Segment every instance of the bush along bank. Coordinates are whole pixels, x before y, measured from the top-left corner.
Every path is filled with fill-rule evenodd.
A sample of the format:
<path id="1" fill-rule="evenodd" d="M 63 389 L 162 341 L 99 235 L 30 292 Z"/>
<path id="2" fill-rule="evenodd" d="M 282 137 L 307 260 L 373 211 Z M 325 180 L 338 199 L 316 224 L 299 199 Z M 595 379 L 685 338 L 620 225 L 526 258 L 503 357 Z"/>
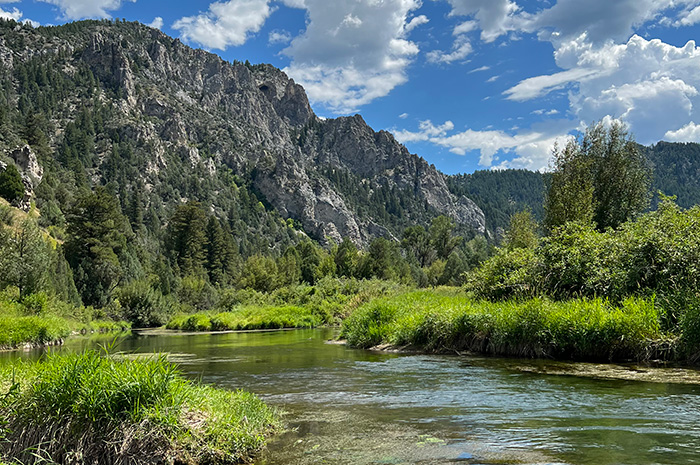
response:
<path id="1" fill-rule="evenodd" d="M 0 376 L 2 391 L 0 407 L 0 447 L 6 461 L 18 461 L 26 464 L 46 461 L 53 463 L 153 464 L 157 463 L 220 464 L 239 463 L 250 459 L 253 454 L 264 446 L 266 438 L 280 427 L 278 414 L 253 395 L 242 391 L 232 392 L 199 385 L 184 379 L 175 366 L 162 357 L 131 359 L 115 358 L 92 350 L 82 354 L 64 355 L 49 354 L 43 361 L 31 363 L 21 362 L 3 367 Z"/>
<path id="2" fill-rule="evenodd" d="M 432 352 L 469 351 L 495 355 L 605 361 L 672 357 L 672 351 L 661 351 L 663 337 L 660 328 L 659 310 L 652 299 L 628 298 L 617 306 L 603 299 L 585 299 L 556 302 L 545 299 L 493 302 L 475 301 L 464 295 L 444 295 L 428 291 L 419 291 L 391 298 L 375 300 L 361 307 L 343 323 L 341 335 L 351 346 L 365 348 L 386 344 L 398 347 L 409 347 Z"/>

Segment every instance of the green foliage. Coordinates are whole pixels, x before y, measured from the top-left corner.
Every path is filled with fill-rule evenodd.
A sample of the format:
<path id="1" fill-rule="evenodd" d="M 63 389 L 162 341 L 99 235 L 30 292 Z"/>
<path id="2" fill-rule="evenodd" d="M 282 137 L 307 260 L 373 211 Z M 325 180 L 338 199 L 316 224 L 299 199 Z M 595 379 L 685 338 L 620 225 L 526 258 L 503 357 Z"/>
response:
<path id="1" fill-rule="evenodd" d="M 613 122 L 607 129 L 602 121 L 587 128 L 582 138 L 570 140 L 563 150 L 555 149 L 552 178 L 545 201 L 545 224 L 551 230 L 570 221 L 575 221 L 584 223 L 592 221 L 599 230 L 603 231 L 608 228 L 616 228 L 645 210 L 649 203 L 649 190 L 651 178 L 650 168 L 644 155 L 637 144 L 629 137 L 623 124 L 617 121 Z"/>
<path id="2" fill-rule="evenodd" d="M 420 291 L 389 298 L 373 300 L 359 309 L 344 322 L 341 337 L 345 337 L 352 346 L 369 347 L 384 343 L 400 346 L 408 345 L 433 351 L 473 350 L 495 354 L 537 357 L 553 357 L 594 360 L 607 360 L 645 357 L 647 340 L 660 337 L 659 312 L 652 301 L 629 298 L 617 306 L 601 299 L 587 300 L 576 300 L 560 303 L 539 299 L 518 302 L 512 301 L 496 303 L 474 301 L 465 296 L 433 292 Z"/>
<path id="3" fill-rule="evenodd" d="M 324 320 L 323 315 L 318 314 L 309 308 L 293 306 L 267 307 L 246 306 L 233 309 L 227 312 L 213 313 L 183 314 L 174 316 L 167 324 L 167 328 L 192 331 L 211 331 L 272 329 L 291 328 L 313 328 L 329 322 Z"/>
<path id="4" fill-rule="evenodd" d="M 148 282 L 142 281 L 134 281 L 122 287 L 117 290 L 116 295 L 121 311 L 121 317 L 127 321 L 133 326 L 138 328 L 162 326 L 166 323 L 172 311 L 170 302 L 167 301 L 158 290 L 153 288 Z"/>
<path id="5" fill-rule="evenodd" d="M 124 277 L 126 270 L 122 263 L 127 253 L 127 239 L 131 233 L 127 219 L 122 215 L 118 201 L 105 188 L 97 187 L 94 191 L 79 198 L 69 214 L 65 247 L 66 257 L 75 273 L 76 285 L 85 304 L 102 307 L 108 303 L 111 298 L 111 293 Z"/>
<path id="6" fill-rule="evenodd" d="M 207 217 L 198 202 L 190 202 L 184 205 L 179 205 L 168 223 L 166 234 L 166 247 L 171 257 L 177 265 L 182 275 L 199 272 L 203 267 L 206 256 L 205 251 Z M 212 264 L 212 268 L 216 268 L 216 264 Z"/>
<path id="7" fill-rule="evenodd" d="M 14 164 L 9 164 L 0 174 L 0 197 L 4 198 L 11 203 L 15 204 L 24 198 L 24 185 L 21 176 L 19 172 Z"/>
<path id="8" fill-rule="evenodd" d="M 17 286 L 20 292 L 20 298 L 45 289 L 49 276 L 52 253 L 49 246 L 43 237 L 35 221 L 31 219 L 26 219 L 16 228 L 8 228 L 0 226 L 0 268 L 3 272 L 0 276 L 0 289 L 9 285 Z"/>
<path id="9" fill-rule="evenodd" d="M 262 292 L 269 292 L 273 290 L 277 287 L 278 269 L 274 259 L 260 255 L 255 255 L 248 258 L 244 264 L 239 286 L 249 288 Z"/>
<path id="10" fill-rule="evenodd" d="M 521 211 L 528 210 L 532 212 L 535 220 L 542 221 L 544 217 L 543 202 L 545 191 L 545 182 L 548 175 L 526 170 L 509 170 L 494 170 L 476 171 L 471 174 L 464 174 L 449 176 L 447 178 L 449 188 L 454 194 L 472 199 L 484 212 L 488 229 L 495 233 L 499 230 L 505 230 L 508 226 L 512 216 Z"/>
<path id="11" fill-rule="evenodd" d="M 162 356 L 132 359 L 103 356 L 93 350 L 81 354 L 65 355 L 50 354 L 40 362 L 15 364 L 4 368 L 0 379 L 4 387 L 14 386 L 8 401 L 0 409 L 0 414 L 7 423 L 5 434 L 9 438 L 0 445 L 7 457 L 27 462 L 38 457 L 48 457 L 59 464 L 74 456 L 81 456 L 84 460 L 116 463 L 148 454 L 149 460 L 166 461 L 168 457 L 177 456 L 188 463 L 236 463 L 247 459 L 264 444 L 265 437 L 277 428 L 279 421 L 276 413 L 251 394 L 243 392 L 228 392 L 191 383 L 183 378 L 177 368 Z M 52 437 L 51 441 L 42 441 L 42 437 Z M 117 449 L 110 444 L 121 444 Z M 205 422 L 194 420 L 204 418 Z"/>
<path id="12" fill-rule="evenodd" d="M 510 250 L 518 248 L 536 248 L 539 238 L 537 232 L 538 226 L 530 211 L 526 210 L 515 214 L 511 218 L 509 227 L 504 236 L 503 245 L 505 248 Z"/>

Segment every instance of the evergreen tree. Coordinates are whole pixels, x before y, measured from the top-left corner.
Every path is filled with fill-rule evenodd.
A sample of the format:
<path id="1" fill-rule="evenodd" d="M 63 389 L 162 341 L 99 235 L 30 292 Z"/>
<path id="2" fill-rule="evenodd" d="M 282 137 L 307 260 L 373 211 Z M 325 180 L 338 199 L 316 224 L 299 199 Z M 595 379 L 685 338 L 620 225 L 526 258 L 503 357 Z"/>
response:
<path id="1" fill-rule="evenodd" d="M 312 285 L 315 283 L 318 277 L 318 268 L 321 261 L 321 255 L 316 245 L 309 240 L 307 240 L 297 245 L 296 248 L 299 254 L 301 262 L 300 265 L 301 275 L 301 279 L 305 282 Z"/>
<path id="2" fill-rule="evenodd" d="M 83 301 L 87 305 L 102 307 L 111 299 L 112 292 L 125 276 L 120 259 L 127 250 L 127 239 L 131 234 L 128 221 L 121 212 L 118 201 L 103 187 L 96 187 L 94 192 L 83 195 L 69 213 L 66 233 L 68 237 L 65 243 L 66 258 L 74 271 L 76 285 Z"/>
<path id="3" fill-rule="evenodd" d="M 9 164 L 4 171 L 0 172 L 0 197 L 4 198 L 12 204 L 17 204 L 24 196 L 24 185 L 20 173 L 14 164 Z"/>
<path id="4" fill-rule="evenodd" d="M 13 285 L 17 287 L 22 298 L 42 290 L 46 287 L 49 273 L 49 266 L 51 262 L 51 252 L 35 220 L 27 219 L 16 229 L 4 228 L 0 232 L 0 267 L 3 271 L 0 275 L 0 285 Z"/>
<path id="5" fill-rule="evenodd" d="M 354 243 L 346 237 L 343 240 L 339 246 L 334 257 L 338 276 L 343 277 L 350 277 L 354 276 L 359 258 L 358 250 Z"/>
<path id="6" fill-rule="evenodd" d="M 168 223 L 166 234 L 166 247 L 170 256 L 179 269 L 181 276 L 199 272 L 203 267 L 206 256 L 205 249 L 206 235 L 205 230 L 207 223 L 206 215 L 198 202 L 189 202 L 184 205 L 179 205 Z"/>

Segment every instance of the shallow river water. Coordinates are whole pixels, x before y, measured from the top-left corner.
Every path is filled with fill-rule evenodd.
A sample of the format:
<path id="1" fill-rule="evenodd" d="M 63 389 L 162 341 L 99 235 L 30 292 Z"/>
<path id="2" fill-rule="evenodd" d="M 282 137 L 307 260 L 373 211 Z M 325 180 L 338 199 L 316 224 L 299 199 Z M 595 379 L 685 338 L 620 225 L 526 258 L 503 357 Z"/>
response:
<path id="1" fill-rule="evenodd" d="M 294 331 L 181 335 L 177 334 L 143 335 L 120 340 L 116 350 L 142 353 L 165 352 L 187 375 L 225 388 L 250 390 L 284 412 L 289 431 L 276 437 L 256 464 L 260 465 L 351 464 L 510 464 L 635 465 L 700 463 L 700 384 L 700 374 L 691 370 L 650 370 L 619 366 L 617 374 L 632 374 L 628 380 L 604 379 L 611 367 L 480 357 L 391 354 L 349 349 L 341 345 L 325 343 L 334 336 L 331 330 L 300 330 Z M 61 350 L 78 350 L 96 341 L 78 339 L 69 341 Z M 37 357 L 36 352 L 5 354 L 0 358 Z M 674 383 L 649 382 L 636 380 L 666 377 Z"/>

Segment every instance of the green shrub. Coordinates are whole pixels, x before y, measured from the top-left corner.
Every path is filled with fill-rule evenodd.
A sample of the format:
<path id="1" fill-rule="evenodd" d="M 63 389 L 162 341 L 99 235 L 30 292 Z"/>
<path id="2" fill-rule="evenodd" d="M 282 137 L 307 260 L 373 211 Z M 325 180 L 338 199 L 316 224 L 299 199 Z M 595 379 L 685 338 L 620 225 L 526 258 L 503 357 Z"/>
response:
<path id="1" fill-rule="evenodd" d="M 153 327 L 160 326 L 166 323 L 171 313 L 170 307 L 167 301 L 158 290 L 154 289 L 145 281 L 135 281 L 119 289 L 116 294 L 121 310 L 121 316 L 135 327 Z"/>

